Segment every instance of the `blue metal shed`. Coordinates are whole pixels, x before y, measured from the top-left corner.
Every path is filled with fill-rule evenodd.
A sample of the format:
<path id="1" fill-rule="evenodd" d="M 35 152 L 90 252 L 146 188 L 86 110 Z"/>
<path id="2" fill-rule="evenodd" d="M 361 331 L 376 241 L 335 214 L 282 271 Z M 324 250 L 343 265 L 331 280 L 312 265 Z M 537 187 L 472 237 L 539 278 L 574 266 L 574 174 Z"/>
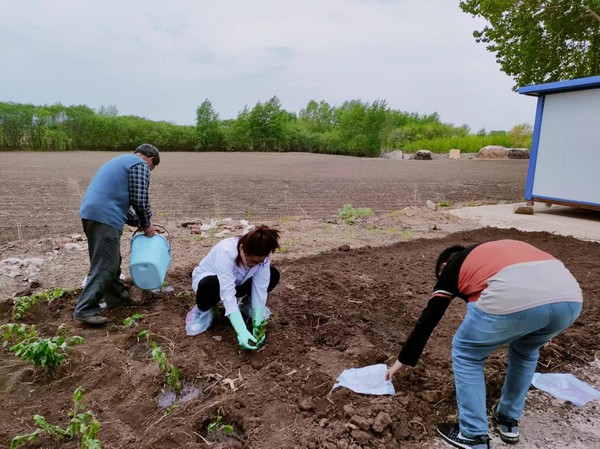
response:
<path id="1" fill-rule="evenodd" d="M 525 200 L 600 210 L 600 76 L 591 77 L 524 87 L 518 89 L 518 93 L 538 97 L 532 144 L 525 193 Z"/>

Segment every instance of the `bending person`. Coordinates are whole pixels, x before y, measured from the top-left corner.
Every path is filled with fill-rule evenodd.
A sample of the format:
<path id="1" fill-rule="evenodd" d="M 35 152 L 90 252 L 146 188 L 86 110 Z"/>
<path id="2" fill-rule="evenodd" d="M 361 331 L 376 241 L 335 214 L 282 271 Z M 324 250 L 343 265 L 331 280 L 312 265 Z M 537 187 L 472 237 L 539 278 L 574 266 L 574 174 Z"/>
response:
<path id="1" fill-rule="evenodd" d="M 254 350 L 264 343 L 264 322 L 269 313 L 266 307 L 268 293 L 276 286 L 280 278 L 279 271 L 270 265 L 269 257 L 279 246 L 280 231 L 261 224 L 241 237 L 236 237 L 225 239 L 216 244 L 192 272 L 192 287 L 196 294 L 196 306 L 187 314 L 186 327 L 189 335 L 194 335 L 205 331 L 211 324 L 213 316 L 212 308 L 222 300 L 226 314 L 235 330 L 241 347 L 248 350 Z M 248 331 L 241 314 L 240 303 L 245 307 L 252 320 L 252 334 Z"/>
<path id="2" fill-rule="evenodd" d="M 136 149 L 133 154 L 121 155 L 110 160 L 100 167 L 87 188 L 80 207 L 80 215 L 84 231 L 87 238 L 90 266 L 85 287 L 82 292 L 73 314 L 75 320 L 93 325 L 103 325 L 109 321 L 107 317 L 101 315 L 101 301 L 105 300 L 107 308 L 112 308 L 122 305 L 128 306 L 134 304 L 125 286 L 120 278 L 121 268 L 120 240 L 125 224 L 141 228 L 146 236 L 151 237 L 155 235 L 156 231 L 151 221 L 152 213 L 150 208 L 148 191 L 150 180 L 150 173 L 160 162 L 160 156 L 157 148 L 149 144 L 143 144 Z"/>
<path id="3" fill-rule="evenodd" d="M 518 423 L 525 405 L 526 395 L 534 375 L 541 347 L 572 324 L 582 309 L 582 294 L 579 284 L 561 261 L 527 243 L 513 240 L 500 240 L 474 245 L 469 247 L 455 246 L 446 249 L 439 255 L 435 269 L 437 281 L 432 296 L 399 354 L 398 359 L 385 374 L 388 381 L 397 373 L 403 374 L 416 365 L 426 343 L 453 298 L 458 296 L 467 303 L 466 316 L 453 338 L 452 359 L 458 410 L 458 424 L 440 424 L 437 431 L 445 441 L 456 447 L 465 448 L 488 449 L 489 444 L 484 363 L 490 353 L 504 344 L 508 344 L 508 368 L 499 401 L 492 409 L 491 413 L 503 441 L 512 444 L 519 441 Z"/>

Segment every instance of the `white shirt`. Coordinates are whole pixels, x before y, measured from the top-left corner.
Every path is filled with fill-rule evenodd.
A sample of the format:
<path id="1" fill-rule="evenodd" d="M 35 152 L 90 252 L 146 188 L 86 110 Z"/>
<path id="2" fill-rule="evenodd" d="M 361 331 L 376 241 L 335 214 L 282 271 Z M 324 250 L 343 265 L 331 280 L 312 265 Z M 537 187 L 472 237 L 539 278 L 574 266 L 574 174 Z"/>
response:
<path id="1" fill-rule="evenodd" d="M 226 316 L 239 310 L 234 288 L 252 277 L 252 287 L 251 296 L 253 309 L 266 307 L 267 291 L 270 279 L 270 261 L 268 257 L 261 263 L 251 268 L 236 265 L 235 261 L 238 256 L 237 245 L 240 237 L 231 237 L 223 240 L 216 244 L 193 271 L 192 276 L 192 288 L 196 293 L 199 280 L 207 276 L 217 275 L 220 286 L 220 297 L 224 305 Z"/>

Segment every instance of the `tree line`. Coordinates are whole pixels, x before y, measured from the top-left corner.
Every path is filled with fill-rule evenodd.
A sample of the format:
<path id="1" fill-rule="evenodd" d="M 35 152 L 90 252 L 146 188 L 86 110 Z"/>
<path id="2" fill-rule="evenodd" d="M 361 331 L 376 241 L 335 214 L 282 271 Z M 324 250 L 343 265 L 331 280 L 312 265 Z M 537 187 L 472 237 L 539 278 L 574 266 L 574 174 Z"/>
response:
<path id="1" fill-rule="evenodd" d="M 160 121 L 153 121 L 135 116 L 119 116 L 116 106 L 109 106 L 94 110 L 86 106 L 64 106 L 60 104 L 46 106 L 12 103 L 0 103 L 0 151 L 71 151 L 126 151 L 136 147 L 142 142 L 150 142 L 163 151 L 232 151 L 279 152 L 290 151 L 324 153 L 358 156 L 379 156 L 381 152 L 397 149 L 416 150 L 418 145 L 425 149 L 429 141 L 435 141 L 433 151 L 446 151 L 476 137 L 477 145 L 496 142 L 502 136 L 502 142 L 511 146 L 528 146 L 531 136 L 531 128 L 520 124 L 510 132 L 481 130 L 476 134 L 471 134 L 469 127 L 442 123 L 437 113 L 429 114 L 410 113 L 388 108 L 385 101 L 379 100 L 370 103 L 357 100 L 347 101 L 336 107 L 325 102 L 312 100 L 298 114 L 284 110 L 278 98 L 274 96 L 266 102 L 258 102 L 253 108 L 245 107 L 235 119 L 221 120 L 208 98 L 196 109 L 196 126 L 186 126 Z M 479 147 L 468 150 L 476 151 Z"/>

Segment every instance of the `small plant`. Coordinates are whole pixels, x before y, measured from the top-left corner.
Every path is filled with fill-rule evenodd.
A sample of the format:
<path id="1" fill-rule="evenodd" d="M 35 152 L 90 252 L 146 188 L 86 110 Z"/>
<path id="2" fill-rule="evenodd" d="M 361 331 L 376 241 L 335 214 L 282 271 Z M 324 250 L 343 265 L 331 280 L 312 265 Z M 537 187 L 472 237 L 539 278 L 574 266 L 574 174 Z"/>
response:
<path id="1" fill-rule="evenodd" d="M 160 346 L 158 346 L 156 342 L 152 340 L 152 349 L 151 356 L 154 361 L 158 364 L 160 369 L 165 375 L 165 383 L 169 386 L 178 394 L 181 390 L 181 385 L 178 368 L 174 365 L 170 363 L 166 355 Z"/>
<path id="2" fill-rule="evenodd" d="M 44 300 L 50 303 L 71 291 L 58 288 L 29 296 L 14 297 L 13 302 L 12 315 L 15 320 L 21 319 L 24 313 L 34 305 Z"/>
<path id="3" fill-rule="evenodd" d="M 342 208 L 338 210 L 338 218 L 343 221 L 347 224 L 355 224 L 357 218 L 369 217 L 373 215 L 372 209 L 368 208 L 355 208 L 350 204 L 345 204 Z"/>
<path id="4" fill-rule="evenodd" d="M 15 343 L 9 350 L 22 360 L 29 362 L 36 368 L 42 367 L 51 371 L 55 369 L 62 364 L 66 355 L 66 350 L 84 342 L 83 338 L 79 336 L 67 337 L 64 323 L 58 329 L 58 335 L 50 338 L 40 338 L 34 326 L 29 326 L 24 324 L 8 323 L 0 328 L 4 331 L 2 336 L 5 340 L 2 347 L 8 346 L 9 341 Z"/>
<path id="5" fill-rule="evenodd" d="M 264 320 L 258 325 L 254 327 L 254 335 L 258 343 L 262 341 L 264 344 L 265 335 L 266 337 L 266 332 L 267 320 Z"/>
<path id="6" fill-rule="evenodd" d="M 150 334 L 148 330 L 143 330 L 145 331 L 141 331 L 137 334 L 137 338 L 139 342 L 142 339 L 148 340 L 150 336 Z"/>
<path id="7" fill-rule="evenodd" d="M 447 201 L 441 201 L 437 203 L 438 208 L 439 207 L 450 207 L 452 205 L 451 202 Z"/>
<path id="8" fill-rule="evenodd" d="M 10 449 L 16 449 L 28 443 L 34 443 L 45 432 L 57 441 L 79 437 L 80 441 L 79 449 L 101 449 L 102 443 L 96 437 L 100 429 L 100 424 L 95 417 L 90 411 L 84 412 L 84 408 L 82 404 L 83 396 L 83 391 L 80 386 L 74 393 L 73 398 L 73 408 L 69 411 L 68 415 L 71 419 L 68 427 L 65 430 L 58 426 L 48 423 L 44 417 L 40 415 L 34 415 L 33 419 L 37 427 L 32 433 L 16 436 L 11 440 Z"/>
<path id="9" fill-rule="evenodd" d="M 234 430 L 232 425 L 226 424 L 222 424 L 222 416 L 218 415 L 215 421 L 211 423 L 207 426 L 207 429 L 209 433 L 215 433 L 220 431 L 224 433 L 229 436 L 233 434 Z"/>
<path id="10" fill-rule="evenodd" d="M 124 319 L 123 324 L 125 327 L 134 328 L 132 327 L 137 327 L 139 324 L 139 320 L 144 316 L 141 314 L 137 313 Z"/>

